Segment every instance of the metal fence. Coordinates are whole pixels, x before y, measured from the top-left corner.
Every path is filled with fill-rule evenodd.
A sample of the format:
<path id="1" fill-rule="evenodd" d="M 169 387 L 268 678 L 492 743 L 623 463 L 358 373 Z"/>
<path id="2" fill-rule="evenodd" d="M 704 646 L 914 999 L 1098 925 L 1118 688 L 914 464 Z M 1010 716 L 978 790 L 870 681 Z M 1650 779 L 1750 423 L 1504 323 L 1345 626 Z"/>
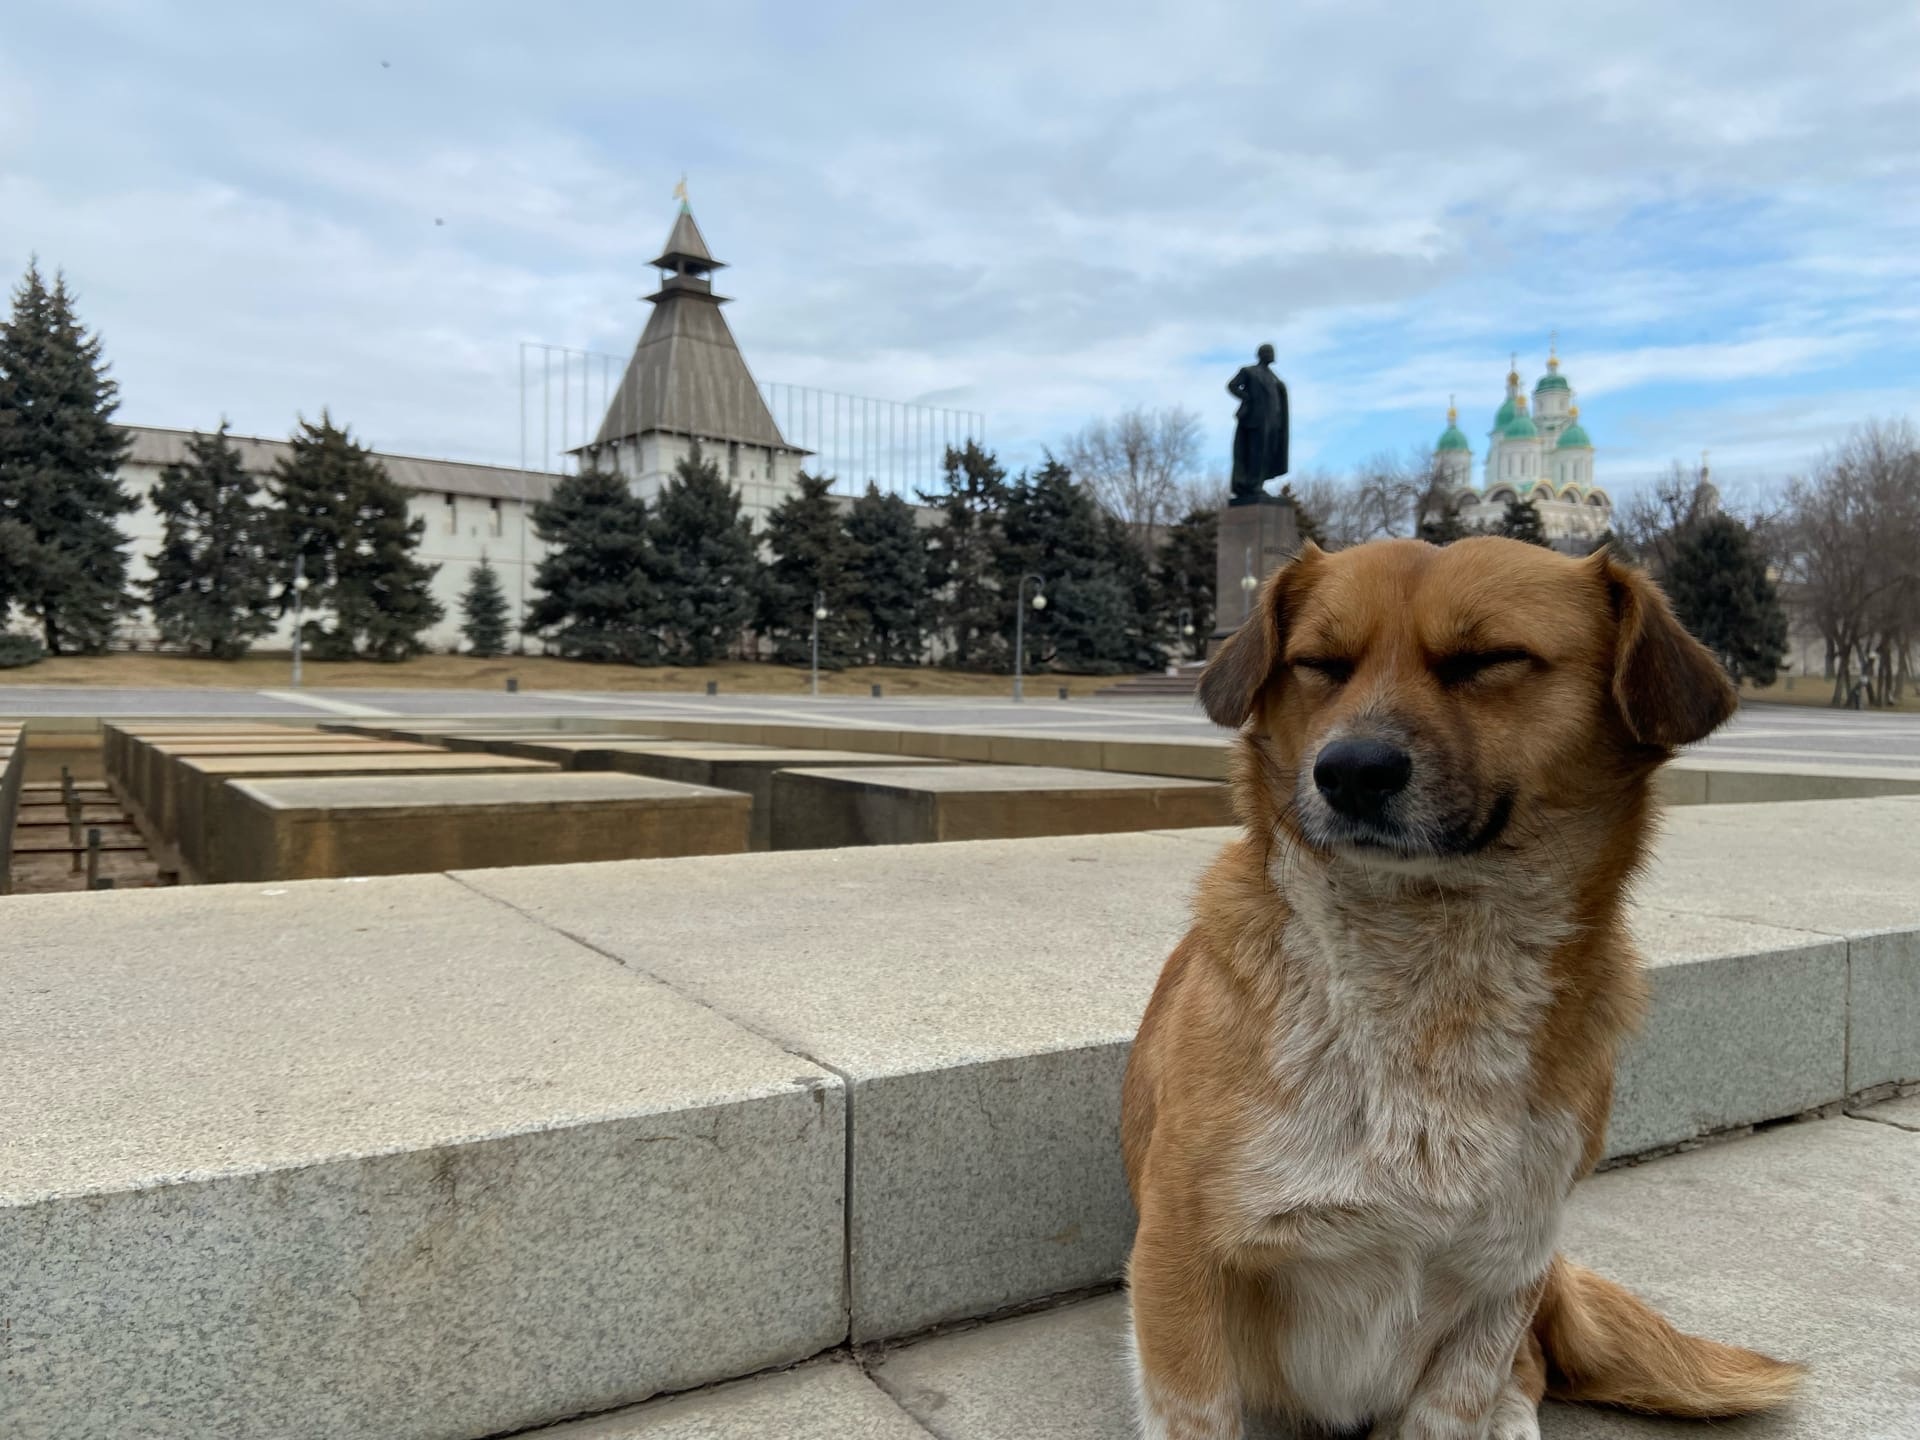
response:
<path id="1" fill-rule="evenodd" d="M 810 453 L 803 465 L 809 473 L 834 477 L 836 492 L 861 494 L 868 483 L 911 500 L 917 491 L 940 489 L 946 449 L 987 443 L 986 418 L 982 412 L 856 395 L 775 381 L 756 386 L 787 443 Z M 592 441 L 618 392 L 628 359 L 615 354 L 523 341 L 519 347 L 520 468 L 567 474 L 578 468 L 573 450 Z"/>

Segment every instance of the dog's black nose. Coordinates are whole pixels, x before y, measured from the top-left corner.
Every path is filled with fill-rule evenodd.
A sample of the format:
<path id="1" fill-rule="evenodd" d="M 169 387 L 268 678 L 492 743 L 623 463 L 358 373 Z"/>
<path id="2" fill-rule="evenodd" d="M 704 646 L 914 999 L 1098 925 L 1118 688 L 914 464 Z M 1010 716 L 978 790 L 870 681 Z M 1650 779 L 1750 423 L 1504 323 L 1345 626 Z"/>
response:
<path id="1" fill-rule="evenodd" d="M 1378 819 L 1388 800 L 1407 786 L 1411 774 L 1412 760 L 1404 750 L 1382 741 L 1370 739 L 1337 740 L 1320 751 L 1312 771 L 1317 788 L 1336 812 L 1354 819 Z"/>

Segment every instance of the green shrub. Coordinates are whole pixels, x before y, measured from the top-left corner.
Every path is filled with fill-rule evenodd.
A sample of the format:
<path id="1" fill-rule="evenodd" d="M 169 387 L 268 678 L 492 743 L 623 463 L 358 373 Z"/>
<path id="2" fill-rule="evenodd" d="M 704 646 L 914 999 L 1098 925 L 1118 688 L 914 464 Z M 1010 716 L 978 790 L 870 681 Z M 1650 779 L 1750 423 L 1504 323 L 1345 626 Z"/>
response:
<path id="1" fill-rule="evenodd" d="M 14 634 L 0 634 L 0 669 L 17 668 L 33 664 L 43 659 L 46 653 L 41 642 L 33 636 Z"/>

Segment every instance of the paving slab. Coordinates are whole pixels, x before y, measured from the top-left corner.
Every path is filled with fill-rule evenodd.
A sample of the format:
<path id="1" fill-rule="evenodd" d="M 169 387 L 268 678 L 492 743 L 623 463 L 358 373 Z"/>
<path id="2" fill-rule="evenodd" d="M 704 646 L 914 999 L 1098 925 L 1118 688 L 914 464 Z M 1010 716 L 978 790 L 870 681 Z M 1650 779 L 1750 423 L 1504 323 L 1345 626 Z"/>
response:
<path id="1" fill-rule="evenodd" d="M 323 776 L 394 777 L 417 775 L 462 776 L 553 771 L 549 763 L 485 755 L 454 755 L 426 748 L 418 753 L 390 754 L 342 752 L 292 756 L 188 756 L 168 759 L 163 768 L 165 796 L 160 809 L 170 822 L 160 832 L 173 840 L 188 871 L 198 878 L 232 869 L 216 856 L 217 834 L 210 824 L 220 786 L 239 779 L 286 779 Z"/>
<path id="2" fill-rule="evenodd" d="M 1852 1112 L 1860 1119 L 1893 1125 L 1911 1131 L 1920 1132 L 1920 1092 L 1860 1108 Z"/>
<path id="3" fill-rule="evenodd" d="M 903 770 L 898 768 L 790 769 L 775 776 L 772 789 L 772 848 L 782 850 L 1122 832 L 1184 826 L 1217 826 L 1231 819 L 1230 801 L 1224 786 L 1196 780 L 1004 764 L 996 765 L 935 765 Z"/>
<path id="4" fill-rule="evenodd" d="M 802 1366 L 793 1370 L 719 1386 L 690 1395 L 666 1398 L 614 1414 L 543 1430 L 526 1440 L 928 1440 L 929 1434 L 853 1362 L 838 1360 Z"/>
<path id="5" fill-rule="evenodd" d="M 265 1434 L 333 1440 L 440 1440 L 505 1433 L 799 1360 L 846 1334 L 843 1257 L 844 1101 L 830 1073 L 443 876 L 377 880 L 8 899 L 0 1007 L 0 1293 L 7 1295 L 7 1346 L 0 1354 L 0 1435 L 16 1440 Z"/>
<path id="6" fill-rule="evenodd" d="M 734 853 L 748 848 L 749 798 L 729 791 L 623 774 L 548 772 L 533 774 L 429 775 L 233 781 L 214 794 L 206 879 L 215 883 L 421 873 L 440 870 Z"/>
<path id="7" fill-rule="evenodd" d="M 1646 1297 L 1682 1327 L 1808 1362 L 1813 1371 L 1806 1396 L 1780 1414 L 1709 1429 L 1758 1440 L 1909 1440 L 1920 1431 L 1920 1373 L 1914 1366 L 1913 1336 L 1920 1331 L 1920 1245 L 1910 1221 L 1914 1195 L 1920 1194 L 1920 1135 L 1841 1118 L 1782 1130 L 1591 1178 L 1575 1191 L 1564 1238 L 1565 1251 Z M 1003 1440 L 1044 1435 L 1053 1440 L 1129 1440 L 1133 1435 L 1125 1354 L 1125 1298 L 1113 1296 L 925 1341 L 890 1353 L 874 1370 L 879 1383 L 943 1440 Z M 1630 1440 L 1634 1437 L 1698 1437 L 1708 1432 L 1698 1423 L 1650 1420 L 1589 1408 L 1547 1405 L 1542 1415 L 1544 1440 Z M 1285 1432 L 1256 1426 L 1256 1436 Z"/>
<path id="8" fill-rule="evenodd" d="M 608 757 L 616 768 L 638 774 L 737 791 L 751 797 L 753 813 L 748 846 L 755 851 L 771 849 L 774 776 L 781 771 L 799 768 L 812 770 L 851 767 L 875 769 L 937 765 L 943 763 L 926 757 L 831 750 L 780 748 L 759 749 L 714 742 L 685 742 L 656 748 L 628 745 L 618 747 L 620 753 Z"/>

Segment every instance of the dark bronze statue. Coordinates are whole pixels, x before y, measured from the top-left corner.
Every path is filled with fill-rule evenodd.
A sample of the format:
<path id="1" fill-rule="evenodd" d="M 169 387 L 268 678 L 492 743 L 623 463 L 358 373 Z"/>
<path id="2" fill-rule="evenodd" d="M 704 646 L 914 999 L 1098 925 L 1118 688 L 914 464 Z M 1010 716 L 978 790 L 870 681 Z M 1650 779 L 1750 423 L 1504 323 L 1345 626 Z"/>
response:
<path id="1" fill-rule="evenodd" d="M 1269 498 L 1264 489 L 1264 481 L 1288 473 L 1289 407 L 1287 388 L 1271 368 L 1275 352 L 1270 344 L 1261 344 L 1257 354 L 1258 364 L 1242 367 L 1227 384 L 1228 391 L 1240 401 L 1234 445 L 1229 505 L 1253 504 Z"/>

